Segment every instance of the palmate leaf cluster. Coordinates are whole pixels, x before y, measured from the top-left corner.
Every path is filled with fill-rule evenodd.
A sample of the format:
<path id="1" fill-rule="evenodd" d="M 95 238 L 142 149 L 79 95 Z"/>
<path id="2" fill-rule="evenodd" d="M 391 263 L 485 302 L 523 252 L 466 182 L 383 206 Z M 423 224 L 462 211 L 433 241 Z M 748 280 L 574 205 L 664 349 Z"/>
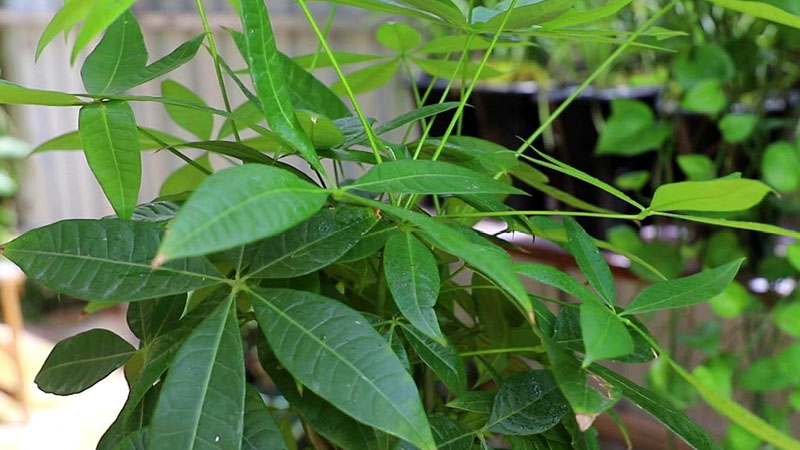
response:
<path id="1" fill-rule="evenodd" d="M 373 449 L 469 449 L 503 443 L 517 449 L 598 448 L 593 420 L 625 397 L 656 418 L 694 449 L 718 448 L 709 434 L 655 394 L 601 365 L 605 361 L 639 364 L 663 357 L 716 409 L 746 429 L 783 449 L 800 445 L 682 370 L 659 346 L 635 315 L 699 304 L 722 292 L 738 274 L 740 260 L 681 279 L 663 280 L 642 291 L 626 309 L 618 302 L 611 272 L 599 248 L 614 250 L 608 243 L 592 239 L 571 216 L 559 221 L 540 216 L 597 215 L 639 220 L 659 215 L 796 237 L 798 233 L 771 225 L 715 219 L 705 213 L 746 209 L 760 202 L 771 190 L 757 180 L 731 179 L 662 185 L 647 208 L 616 189 L 543 153 L 530 163 L 572 176 L 638 207 L 638 215 L 618 215 L 592 207 L 548 185 L 547 176 L 519 160 L 520 153 L 472 137 L 426 135 L 417 142 L 390 141 L 387 134 L 452 109 L 462 112 L 466 101 L 422 107 L 385 123 L 375 123 L 362 112 L 346 75 L 332 91 L 306 68 L 328 64 L 341 73 L 337 58 L 359 58 L 331 51 L 303 1 L 299 2 L 325 52 L 295 60 L 277 50 L 264 0 L 233 1 L 242 19 L 242 30 L 230 32 L 248 66 L 249 84 L 218 55 L 211 33 L 193 39 L 152 64 L 129 2 L 73 0 L 57 14 L 41 39 L 40 52 L 53 37 L 80 24 L 74 54 L 107 30 L 81 69 L 87 93 L 71 94 L 30 89 L 6 82 L 0 83 L 0 102 L 80 108 L 79 130 L 40 146 L 39 151 L 80 148 L 118 216 L 97 220 L 68 220 L 28 232 L 4 246 L 4 255 L 22 267 L 29 277 L 59 292 L 104 305 L 129 302 L 128 325 L 139 340 L 138 349 L 110 332 L 95 329 L 58 343 L 36 379 L 41 390 L 61 395 L 78 394 L 123 365 L 130 388 L 126 404 L 97 447 L 101 449 L 296 449 L 291 423 L 301 420 L 307 441 L 318 448 Z M 449 0 L 339 0 L 343 4 L 427 20 L 452 29 L 454 39 L 436 43 L 445 54 L 464 35 L 483 53 L 537 31 L 564 37 L 631 2 L 618 0 L 596 10 L 578 10 L 570 0 L 507 1 L 466 14 Z M 160 98 L 126 95 L 129 89 L 165 75 L 192 59 L 206 41 L 223 82 L 237 85 L 249 99 L 236 109 L 214 109 L 182 85 L 165 80 Z M 469 228 L 483 216 L 506 221 L 508 228 L 555 241 L 573 256 L 584 277 L 577 279 L 549 265 L 514 263 L 511 244 Z M 138 206 L 142 150 L 166 149 L 188 162 L 166 182 L 160 199 Z M 509 184 L 510 176 L 583 211 L 513 211 L 503 204 L 504 196 L 524 193 Z M 190 142 L 138 126 L 131 102 L 162 102 L 173 120 L 199 140 Z M 379 31 L 379 41 L 401 55 L 391 61 L 402 61 L 422 44 L 418 32 L 407 26 L 391 25 Z M 249 378 L 254 355 L 290 406 L 279 411 L 267 405 Z M 470 72 L 447 57 L 427 66 L 451 70 L 451 78 L 480 78 L 486 58 Z M 569 300 L 550 309 L 551 299 L 528 294 L 524 281 L 555 287 Z M 188 147 L 224 156 L 233 166 L 216 172 L 206 156 L 193 161 L 180 152 Z M 354 180 L 340 180 L 342 164 L 363 166 L 365 173 Z M 436 214 L 423 207 L 424 196 L 436 196 Z M 214 140 L 215 116 L 226 119 Z M 350 107 L 336 93 L 350 96 Z"/>

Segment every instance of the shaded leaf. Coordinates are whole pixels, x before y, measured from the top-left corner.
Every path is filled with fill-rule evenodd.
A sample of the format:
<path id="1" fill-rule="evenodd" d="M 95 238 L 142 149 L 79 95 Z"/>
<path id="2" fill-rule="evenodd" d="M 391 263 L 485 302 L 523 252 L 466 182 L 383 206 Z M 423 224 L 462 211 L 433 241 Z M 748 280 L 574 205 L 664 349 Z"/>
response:
<path id="1" fill-rule="evenodd" d="M 245 395 L 244 423 L 241 450 L 287 450 L 288 448 L 274 418 L 261 397 L 257 390 L 250 385 L 247 385 Z"/>
<path id="2" fill-rule="evenodd" d="M 593 240 L 585 231 L 574 219 L 567 217 L 564 221 L 565 229 L 567 233 L 567 247 L 574 257 L 583 274 L 584 274 L 589 282 L 605 301 L 608 305 L 614 305 L 616 298 L 616 291 L 613 277 L 609 267 Z"/>
<path id="3" fill-rule="evenodd" d="M 245 392 L 244 365 L 240 332 L 231 296 L 228 300 L 220 304 L 188 337 L 176 355 L 165 380 L 153 417 L 149 435 L 148 449 L 158 450 L 192 449 L 205 446 L 227 449 L 239 449 L 242 441 Z"/>
<path id="4" fill-rule="evenodd" d="M 364 234 L 372 228 L 377 220 L 369 209 L 340 207 L 320 211 L 309 219 L 284 233 L 252 245 L 246 251 L 244 262 L 248 266 L 248 277 L 276 279 L 302 276 L 326 267 L 336 261 L 356 244 Z"/>
<path id="5" fill-rule="evenodd" d="M 414 350 L 425 363 L 454 394 L 459 395 L 465 392 L 467 388 L 467 379 L 464 364 L 456 348 L 451 342 L 447 341 L 445 346 L 421 334 L 415 329 L 408 327 L 404 327 L 404 333 L 409 343 Z"/>
<path id="6" fill-rule="evenodd" d="M 53 349 L 34 380 L 41 391 L 58 395 L 70 395 L 82 392 L 96 384 L 121 366 L 132 357 L 136 350 L 133 346 L 123 339 L 110 331 L 102 329 L 94 329 L 69 338 L 58 343 Z"/>
<path id="7" fill-rule="evenodd" d="M 129 304 L 127 315 L 127 322 L 134 335 L 142 341 L 148 343 L 171 330 L 178 323 L 182 316 L 186 307 L 187 298 L 186 294 L 180 294 L 147 301 L 137 302 Z"/>
<path id="8" fill-rule="evenodd" d="M 495 394 L 488 391 L 472 391 L 464 393 L 448 403 L 447 404 L 448 407 L 464 411 L 486 414 L 490 414 L 494 401 Z"/>
<path id="9" fill-rule="evenodd" d="M 436 259 L 430 250 L 409 232 L 395 233 L 387 242 L 384 254 L 384 267 L 386 282 L 398 308 L 414 327 L 425 335 L 441 344 L 446 342 L 445 338 L 440 329 L 437 317 L 434 308 L 439 294 L 440 278 Z"/>
<path id="10" fill-rule="evenodd" d="M 388 344 L 366 321 L 361 315 L 338 302 L 306 292 L 286 290 L 256 290 L 250 292 L 257 319 L 271 347 L 279 360 L 296 379 L 355 419 L 404 439 L 425 450 L 433 450 L 435 447 L 418 393 L 413 381 Z"/>
<path id="11" fill-rule="evenodd" d="M 591 366 L 589 370 L 598 375 L 621 390 L 625 397 L 647 412 L 653 417 L 663 424 L 690 446 L 697 450 L 715 450 L 720 448 L 709 434 L 699 425 L 678 409 L 672 406 L 670 402 L 609 369 L 596 364 Z"/>
<path id="12" fill-rule="evenodd" d="M 159 245 L 163 228 L 154 223 L 109 219 L 99 220 L 81 220 L 65 221 L 30 231 L 5 246 L 4 256 L 18 264 L 30 278 L 52 289 L 78 298 L 107 301 L 130 301 L 154 298 L 196 290 L 225 281 L 221 274 L 204 258 L 182 259 L 170 262 L 159 268 L 152 268 L 151 262 Z"/>
<path id="13" fill-rule="evenodd" d="M 348 84 L 355 95 L 361 94 L 375 90 L 383 86 L 393 79 L 399 69 L 401 62 L 399 59 L 393 59 L 389 61 L 375 64 L 348 74 L 346 77 Z M 331 88 L 333 92 L 340 96 L 346 96 L 347 93 L 341 80 L 333 84 Z"/>
<path id="14" fill-rule="evenodd" d="M 580 321 L 584 344 L 586 350 L 583 365 L 585 367 L 597 360 L 614 358 L 630 354 L 634 348 L 633 341 L 625 326 L 616 314 L 604 305 L 593 302 L 588 302 L 581 305 L 580 310 Z"/>
<path id="15" fill-rule="evenodd" d="M 506 435 L 529 435 L 543 432 L 557 425 L 570 408 L 559 389 L 550 371 L 539 370 L 515 373 L 503 381 L 495 398 L 491 416 L 486 428 L 491 431 Z"/>
<path id="16" fill-rule="evenodd" d="M 172 120 L 184 129 L 188 131 L 202 140 L 209 140 L 212 134 L 214 125 L 214 115 L 210 112 L 187 108 L 175 105 L 166 104 L 165 107 Z M 186 87 L 172 80 L 165 80 L 161 85 L 161 92 L 163 97 L 204 107 L 208 107 L 205 101 Z"/>

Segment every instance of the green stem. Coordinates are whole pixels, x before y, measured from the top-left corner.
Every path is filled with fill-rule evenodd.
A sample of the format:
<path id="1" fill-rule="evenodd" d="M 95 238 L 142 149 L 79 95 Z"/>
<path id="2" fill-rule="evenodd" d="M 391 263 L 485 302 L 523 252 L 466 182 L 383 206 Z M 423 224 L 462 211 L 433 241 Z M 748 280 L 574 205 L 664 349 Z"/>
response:
<path id="1" fill-rule="evenodd" d="M 566 109 L 576 99 L 593 83 L 595 79 L 603 73 L 645 32 L 662 16 L 674 7 L 676 0 L 673 0 L 660 10 L 653 16 L 641 27 L 634 33 L 619 47 L 588 77 L 583 82 L 548 118 L 545 122 L 541 124 L 527 140 L 521 145 L 517 151 L 517 155 L 522 154 L 528 147 L 533 145 L 536 140 Z"/>
<path id="2" fill-rule="evenodd" d="M 482 355 L 503 354 L 508 353 L 512 353 L 535 352 L 540 353 L 543 349 L 540 347 L 513 347 L 515 348 L 510 348 L 488 349 L 472 351 L 460 353 L 460 356 L 464 357 L 468 357 Z"/>
<path id="3" fill-rule="evenodd" d="M 225 108 L 228 113 L 232 113 L 232 109 L 220 63 L 220 59 L 214 35 L 212 30 L 203 4 L 203 0 L 196 0 L 196 4 L 198 9 L 207 39 L 210 52 L 215 64 L 215 70 Z M 237 142 L 241 142 L 241 138 L 235 122 L 231 122 L 235 138 Z"/>
<path id="4" fill-rule="evenodd" d="M 374 132 L 362 110 L 351 87 L 350 86 L 342 69 L 335 57 L 324 35 L 317 24 L 312 14 L 306 4 L 306 0 L 298 0 L 298 3 L 318 39 L 320 44 L 328 55 L 332 65 L 336 72 L 346 92 L 367 135 L 368 139 L 378 165 L 383 162 L 377 137 Z"/>
<path id="5" fill-rule="evenodd" d="M 495 34 L 477 69 L 470 84 L 465 93 L 460 100 L 459 105 L 454 116 L 449 125 L 444 136 L 440 139 L 440 143 L 433 155 L 432 160 L 437 160 L 442 152 L 459 119 L 463 114 L 464 109 L 468 100 L 478 83 L 481 74 L 493 52 L 506 25 L 518 1 L 519 0 L 513 0 L 504 15 L 503 19 L 498 30 Z M 466 52 L 469 47 L 469 41 L 464 51 Z"/>
<path id="6" fill-rule="evenodd" d="M 337 8 L 337 4 L 332 4 L 330 8 L 329 14 L 325 24 L 324 36 L 327 37 L 330 33 L 336 14 Z M 308 70 L 311 74 L 314 72 L 317 66 L 321 52 L 322 53 L 323 48 L 320 42 L 315 51 L 311 64 Z"/>
<path id="7" fill-rule="evenodd" d="M 640 220 L 646 217 L 641 214 L 621 214 L 599 213 L 576 211 L 560 211 L 556 210 L 536 211 L 519 211 L 514 210 L 510 211 L 484 212 L 446 214 L 439 217 L 444 218 L 475 218 L 496 217 L 519 216 L 558 216 L 581 217 L 603 218 L 629 220 Z"/>

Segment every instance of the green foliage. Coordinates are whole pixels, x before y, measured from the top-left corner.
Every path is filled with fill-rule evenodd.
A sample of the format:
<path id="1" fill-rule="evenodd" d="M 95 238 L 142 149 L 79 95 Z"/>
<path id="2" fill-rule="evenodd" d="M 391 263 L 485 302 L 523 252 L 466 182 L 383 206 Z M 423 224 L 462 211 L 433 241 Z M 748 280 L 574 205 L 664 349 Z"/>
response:
<path id="1" fill-rule="evenodd" d="M 386 51 L 378 55 L 332 51 L 304 0 L 297 2 L 320 41 L 320 51 L 292 59 L 278 50 L 264 0 L 231 1 L 241 18 L 243 31 L 229 31 L 248 67 L 238 73 L 220 57 L 213 61 L 225 84 L 238 87 L 249 100 L 237 108 L 220 110 L 175 81 L 161 81 L 161 97 L 121 96 L 126 91 L 166 75 L 193 58 L 210 35 L 199 35 L 152 65 L 129 1 L 71 0 L 54 16 L 41 38 L 37 55 L 60 33 L 77 29 L 73 57 L 106 30 L 80 71 L 87 93 L 73 94 L 36 90 L 1 81 L 0 102 L 80 108 L 79 129 L 41 145 L 37 151 L 80 149 L 119 217 L 61 222 L 30 231 L 4 246 L 3 255 L 18 264 L 31 278 L 56 291 L 101 305 L 128 301 L 128 327 L 141 340 L 138 349 L 107 331 L 93 330 L 57 344 L 36 380 L 43 390 L 61 395 L 80 393 L 123 365 L 131 390 L 126 404 L 99 444 L 98 449 L 298 448 L 291 426 L 299 419 L 306 439 L 318 448 L 369 449 L 411 448 L 468 450 L 496 443 L 515 448 L 600 448 L 593 420 L 623 399 L 632 401 L 695 449 L 719 449 L 709 434 L 667 400 L 601 365 L 610 360 L 623 364 L 654 362 L 654 390 L 682 383 L 737 425 L 743 435 L 789 450 L 800 445 L 781 431 L 781 413 L 764 421 L 730 400 L 736 365 L 719 347 L 719 330 L 685 337 L 710 356 L 690 373 L 678 365 L 634 315 L 707 303 L 720 317 L 736 317 L 758 308 L 756 300 L 735 279 L 744 260 L 743 244 L 734 234 L 718 233 L 690 251 L 661 254 L 662 244 L 642 240 L 632 228 L 619 228 L 608 243 L 594 238 L 571 216 L 639 221 L 668 219 L 798 237 L 798 232 L 726 213 L 751 212 L 773 190 L 793 194 L 794 145 L 768 148 L 761 168 L 765 183 L 730 173 L 727 159 L 685 154 L 676 160 L 689 181 L 665 183 L 658 170 L 630 172 L 617 179 L 618 189 L 535 148 L 530 155 L 457 132 L 475 82 L 504 74 L 487 63 L 496 50 L 529 51 L 534 35 L 598 44 L 630 36 L 622 48 L 677 35 L 670 30 L 650 27 L 665 9 L 638 33 L 612 32 L 599 22 L 619 15 L 632 0 L 614 0 L 593 8 L 573 0 L 508 0 L 464 9 L 449 0 L 335 0 L 341 4 L 423 20 L 430 30 L 392 22 L 379 25 L 375 39 Z M 725 112 L 729 99 L 726 84 L 736 77 L 732 56 L 719 46 L 707 45 L 679 58 L 673 67 L 686 109 L 717 117 Z M 356 95 L 379 87 L 414 66 L 463 90 L 461 100 L 418 107 L 382 124 L 365 115 Z M 632 157 L 672 144 L 670 125 L 642 101 L 615 101 L 595 153 Z M 514 243 L 469 227 L 486 218 L 500 219 L 511 230 L 554 241 L 573 255 L 580 277 L 545 264 L 513 263 Z M 797 345 L 764 357 L 741 373 L 742 386 L 757 393 L 799 387 Z M 142 152 L 166 148 L 186 162 L 162 186 L 160 199 L 138 206 Z M 652 283 L 624 308 L 602 249 L 625 255 Z M 551 184 L 551 173 L 580 180 L 629 205 L 635 212 L 622 214 L 591 204 Z M 192 142 L 138 125 L 130 103 L 161 102 L 173 121 L 200 141 Z M 748 145 L 760 135 L 760 116 L 728 113 L 717 123 L 727 145 Z M 526 194 L 515 185 L 531 187 L 576 210 L 515 211 L 503 202 L 511 194 Z M 249 381 L 262 373 L 250 357 L 255 355 L 289 406 L 277 414 Z M 798 300 L 790 297 L 769 314 L 771 322 L 786 334 L 797 336 Z M 775 273 L 800 268 L 797 245 L 791 245 L 786 259 L 771 263 Z M 456 110 L 446 136 L 430 136 L 433 117 Z M 709 269 L 679 278 L 684 256 L 699 256 Z M 568 295 L 558 300 L 530 294 L 521 279 Z M 329 87 L 312 72 L 331 67 L 340 78 Z M 214 172 L 208 155 L 222 155 L 234 166 Z M 785 25 L 794 19 L 766 8 L 757 13 Z M 193 161 L 179 152 L 187 147 L 207 152 Z M 650 176 L 659 184 L 647 208 Z M 418 141 L 411 135 L 419 122 L 424 132 Z M 743 2 L 714 0 L 740 10 Z M 530 142 L 563 112 L 560 108 Z M 255 93 L 238 76 L 249 74 Z M 364 65 L 345 75 L 342 66 Z M 338 97 L 347 94 L 354 112 Z M 558 303 L 555 314 L 543 302 Z"/>

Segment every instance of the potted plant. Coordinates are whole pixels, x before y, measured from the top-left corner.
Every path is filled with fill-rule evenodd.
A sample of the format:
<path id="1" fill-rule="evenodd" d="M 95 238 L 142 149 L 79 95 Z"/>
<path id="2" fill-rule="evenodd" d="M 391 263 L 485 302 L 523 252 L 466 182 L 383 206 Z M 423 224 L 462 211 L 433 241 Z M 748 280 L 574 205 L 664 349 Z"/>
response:
<path id="1" fill-rule="evenodd" d="M 657 395 L 611 370 L 603 362 L 646 363 L 657 355 L 721 414 L 778 448 L 797 448 L 797 442 L 683 369 L 646 329 L 636 315 L 699 304 L 724 291 L 738 272 L 742 259 L 683 278 L 655 282 L 627 305 L 618 305 L 614 281 L 598 247 L 611 245 L 591 238 L 571 215 L 646 221 L 662 216 L 797 238 L 798 232 L 773 225 L 701 217 L 683 212 L 707 213 L 745 210 L 761 202 L 772 190 L 756 179 L 729 179 L 662 185 L 647 207 L 611 186 L 544 153 L 530 159 L 538 165 L 576 177 L 636 207 L 636 214 L 513 210 L 503 205 L 503 196 L 520 193 L 506 177 L 526 177 L 518 162 L 527 145 L 517 152 L 453 133 L 488 59 L 502 37 L 515 37 L 537 18 L 537 3 L 515 0 L 478 23 L 449 1 L 339 1 L 379 11 L 412 16 L 486 39 L 488 44 L 458 103 L 418 108 L 387 123 L 372 123 L 361 106 L 336 54 L 303 0 L 297 3 L 321 45 L 321 58 L 337 71 L 351 108 L 296 61 L 278 51 L 264 0 L 232 1 L 242 20 L 242 32 L 231 32 L 248 64 L 249 86 L 220 55 L 201 0 L 196 3 L 207 32 L 151 64 L 136 19 L 125 4 L 98 1 L 84 11 L 74 2 L 66 4 L 46 29 L 40 50 L 61 32 L 78 26 L 74 55 L 105 30 L 104 36 L 82 67 L 86 93 L 75 94 L 31 89 L 5 81 L 0 84 L 0 102 L 80 108 L 78 130 L 58 142 L 79 144 L 118 217 L 66 221 L 29 231 L 3 247 L 3 254 L 21 266 L 30 277 L 57 291 L 101 303 L 129 302 L 128 324 L 140 340 L 138 348 L 106 330 L 91 330 L 57 344 L 36 379 L 41 389 L 60 395 L 78 394 L 123 365 L 131 389 L 127 402 L 98 448 L 294 448 L 298 443 L 316 448 L 534 448 L 599 448 L 593 421 L 624 397 L 646 411 L 695 449 L 719 448 L 710 435 Z M 235 84 L 251 101 L 240 108 L 213 108 L 175 83 L 164 83 L 162 97 L 138 97 L 125 91 L 164 75 L 193 57 L 205 41 L 224 95 Z M 588 285 L 548 265 L 513 263 L 511 244 L 468 227 L 476 218 L 498 217 L 512 228 L 561 243 L 573 256 Z M 209 115 L 226 118 L 229 138 L 184 142 L 137 126 L 130 102 L 164 103 L 174 120 L 191 131 L 207 130 Z M 141 149 L 165 148 L 187 162 L 163 198 L 137 206 Z M 444 134 L 411 142 L 392 142 L 385 134 L 446 109 L 457 111 Z M 264 368 L 290 406 L 277 416 L 248 379 L 254 365 Z M 182 154 L 185 147 L 228 156 L 234 166 L 219 171 Z M 571 297 L 570 303 L 528 294 L 522 279 L 555 287 Z M 401 49 L 416 41 L 400 27 L 392 27 L 391 43 Z M 344 164 L 366 165 L 366 172 L 355 179 L 341 179 Z M 426 194 L 448 199 L 427 211 L 419 203 Z M 647 28 L 673 6 L 672 2 L 646 22 Z M 653 272 L 659 272 L 634 255 L 617 248 Z M 298 437 L 292 432 L 293 419 L 303 425 Z M 558 305 L 557 315 L 545 303 Z"/>

